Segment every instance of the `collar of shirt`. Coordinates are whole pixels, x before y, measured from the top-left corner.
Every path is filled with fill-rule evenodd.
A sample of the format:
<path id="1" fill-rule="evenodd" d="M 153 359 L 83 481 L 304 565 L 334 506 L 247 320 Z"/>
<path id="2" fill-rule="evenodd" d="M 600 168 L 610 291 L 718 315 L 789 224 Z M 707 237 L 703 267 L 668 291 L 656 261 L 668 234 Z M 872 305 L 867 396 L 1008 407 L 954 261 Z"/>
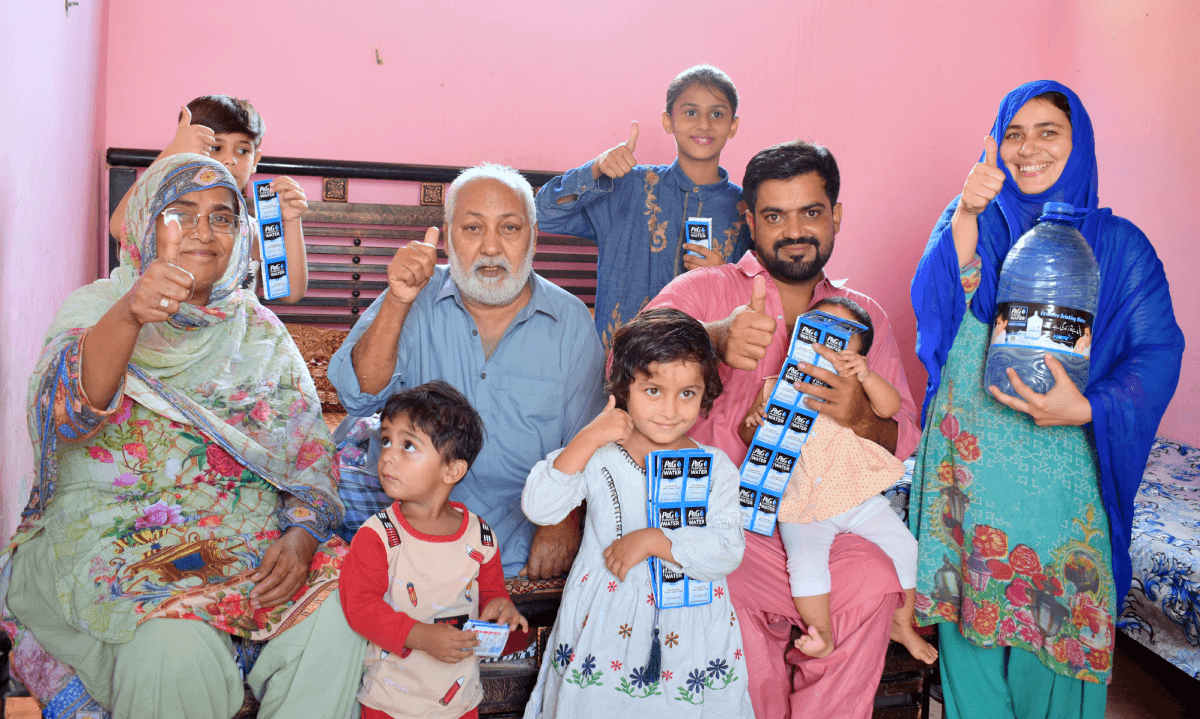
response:
<path id="1" fill-rule="evenodd" d="M 549 294 L 543 284 L 548 281 L 531 271 L 528 282 L 531 286 L 531 295 L 529 301 L 520 311 L 514 319 L 514 325 L 522 323 L 536 312 L 541 312 L 557 322 L 559 318 L 559 309 L 550 300 Z M 453 278 L 452 273 L 447 269 L 441 288 L 434 299 L 434 305 L 451 296 L 461 310 L 467 312 L 460 290 Z"/>
<path id="2" fill-rule="evenodd" d="M 668 168 L 664 174 L 667 181 L 672 183 L 684 192 L 695 192 L 703 201 L 714 195 L 721 195 L 726 192 L 729 185 L 728 172 L 723 168 L 717 167 L 720 179 L 714 183 L 703 185 L 696 185 L 680 167 L 677 158 Z"/>
<path id="3" fill-rule="evenodd" d="M 762 275 L 768 278 L 772 278 L 767 270 L 757 259 L 754 250 L 748 250 L 735 265 L 739 271 L 752 280 L 755 276 Z M 812 301 L 810 307 L 819 301 L 834 294 L 836 289 L 840 289 L 848 282 L 848 278 L 829 280 L 822 270 L 822 278 L 814 288 Z M 773 283 L 767 283 L 768 297 L 774 295 L 778 304 L 778 290 Z"/>

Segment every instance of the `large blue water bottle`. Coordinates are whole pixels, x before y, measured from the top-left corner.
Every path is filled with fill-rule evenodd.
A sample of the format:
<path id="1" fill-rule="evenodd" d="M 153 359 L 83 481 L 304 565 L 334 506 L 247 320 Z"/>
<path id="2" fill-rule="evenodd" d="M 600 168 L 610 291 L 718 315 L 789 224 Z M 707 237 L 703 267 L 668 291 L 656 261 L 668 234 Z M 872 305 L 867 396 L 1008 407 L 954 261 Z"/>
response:
<path id="1" fill-rule="evenodd" d="M 1005 371 L 1012 366 L 1023 382 L 1036 392 L 1046 394 L 1056 383 L 1043 358 L 1049 350 L 1061 361 L 1067 373 L 1082 394 L 1088 382 L 1093 325 L 1100 283 L 1099 265 L 1085 239 L 1075 227 L 1076 213 L 1070 204 L 1048 202 L 1037 224 L 1015 243 L 1006 256 L 999 279 L 996 314 L 994 318 L 984 378 L 984 387 L 995 385 L 1001 392 L 1018 397 Z"/>

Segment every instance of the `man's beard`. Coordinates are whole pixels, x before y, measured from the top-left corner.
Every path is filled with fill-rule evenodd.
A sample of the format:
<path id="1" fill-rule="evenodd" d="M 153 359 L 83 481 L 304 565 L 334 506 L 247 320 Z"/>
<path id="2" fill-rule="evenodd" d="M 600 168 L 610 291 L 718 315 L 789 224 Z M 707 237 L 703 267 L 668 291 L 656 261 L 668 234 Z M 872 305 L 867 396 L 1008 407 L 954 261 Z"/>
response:
<path id="1" fill-rule="evenodd" d="M 524 288 L 532 271 L 532 264 L 535 248 L 532 242 L 520 266 L 514 274 L 510 261 L 502 257 L 478 258 L 469 269 L 464 269 L 458 261 L 451 238 L 447 235 L 446 244 L 450 273 L 462 296 L 469 301 L 490 306 L 505 306 L 515 301 Z M 488 267 L 497 267 L 504 270 L 504 274 L 493 277 L 482 276 L 478 271 Z"/>
<path id="2" fill-rule="evenodd" d="M 759 248 L 758 259 L 771 275 L 792 282 L 804 282 L 810 280 L 819 274 L 830 258 L 833 250 L 832 244 L 823 256 L 817 238 L 809 236 L 797 239 L 784 238 L 776 241 L 771 254 L 764 252 Z M 785 246 L 811 244 L 816 250 L 816 257 L 810 261 L 804 261 L 780 258 L 779 251 Z"/>

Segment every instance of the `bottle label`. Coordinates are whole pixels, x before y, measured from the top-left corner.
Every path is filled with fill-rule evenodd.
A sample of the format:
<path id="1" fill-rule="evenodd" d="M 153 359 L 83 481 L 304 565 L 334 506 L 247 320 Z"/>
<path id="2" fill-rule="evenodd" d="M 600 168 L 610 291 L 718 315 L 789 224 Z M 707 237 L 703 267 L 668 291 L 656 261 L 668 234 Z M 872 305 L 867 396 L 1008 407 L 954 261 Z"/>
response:
<path id="1" fill-rule="evenodd" d="M 1060 305 L 1022 302 L 998 303 L 991 339 L 991 345 L 1036 348 L 1090 358 L 1094 314 Z"/>

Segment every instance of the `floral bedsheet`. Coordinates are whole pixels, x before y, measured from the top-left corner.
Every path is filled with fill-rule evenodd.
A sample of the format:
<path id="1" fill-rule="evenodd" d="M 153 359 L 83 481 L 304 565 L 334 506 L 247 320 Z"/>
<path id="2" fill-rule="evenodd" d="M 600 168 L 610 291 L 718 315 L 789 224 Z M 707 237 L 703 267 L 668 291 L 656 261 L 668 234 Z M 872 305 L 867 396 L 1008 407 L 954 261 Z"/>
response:
<path id="1" fill-rule="evenodd" d="M 1200 449 L 1160 438 L 1153 446 L 1141 486 L 1136 498 L 1131 550 L 1133 569 L 1132 587 L 1124 601 L 1117 627 L 1191 676 L 1200 679 Z"/>

